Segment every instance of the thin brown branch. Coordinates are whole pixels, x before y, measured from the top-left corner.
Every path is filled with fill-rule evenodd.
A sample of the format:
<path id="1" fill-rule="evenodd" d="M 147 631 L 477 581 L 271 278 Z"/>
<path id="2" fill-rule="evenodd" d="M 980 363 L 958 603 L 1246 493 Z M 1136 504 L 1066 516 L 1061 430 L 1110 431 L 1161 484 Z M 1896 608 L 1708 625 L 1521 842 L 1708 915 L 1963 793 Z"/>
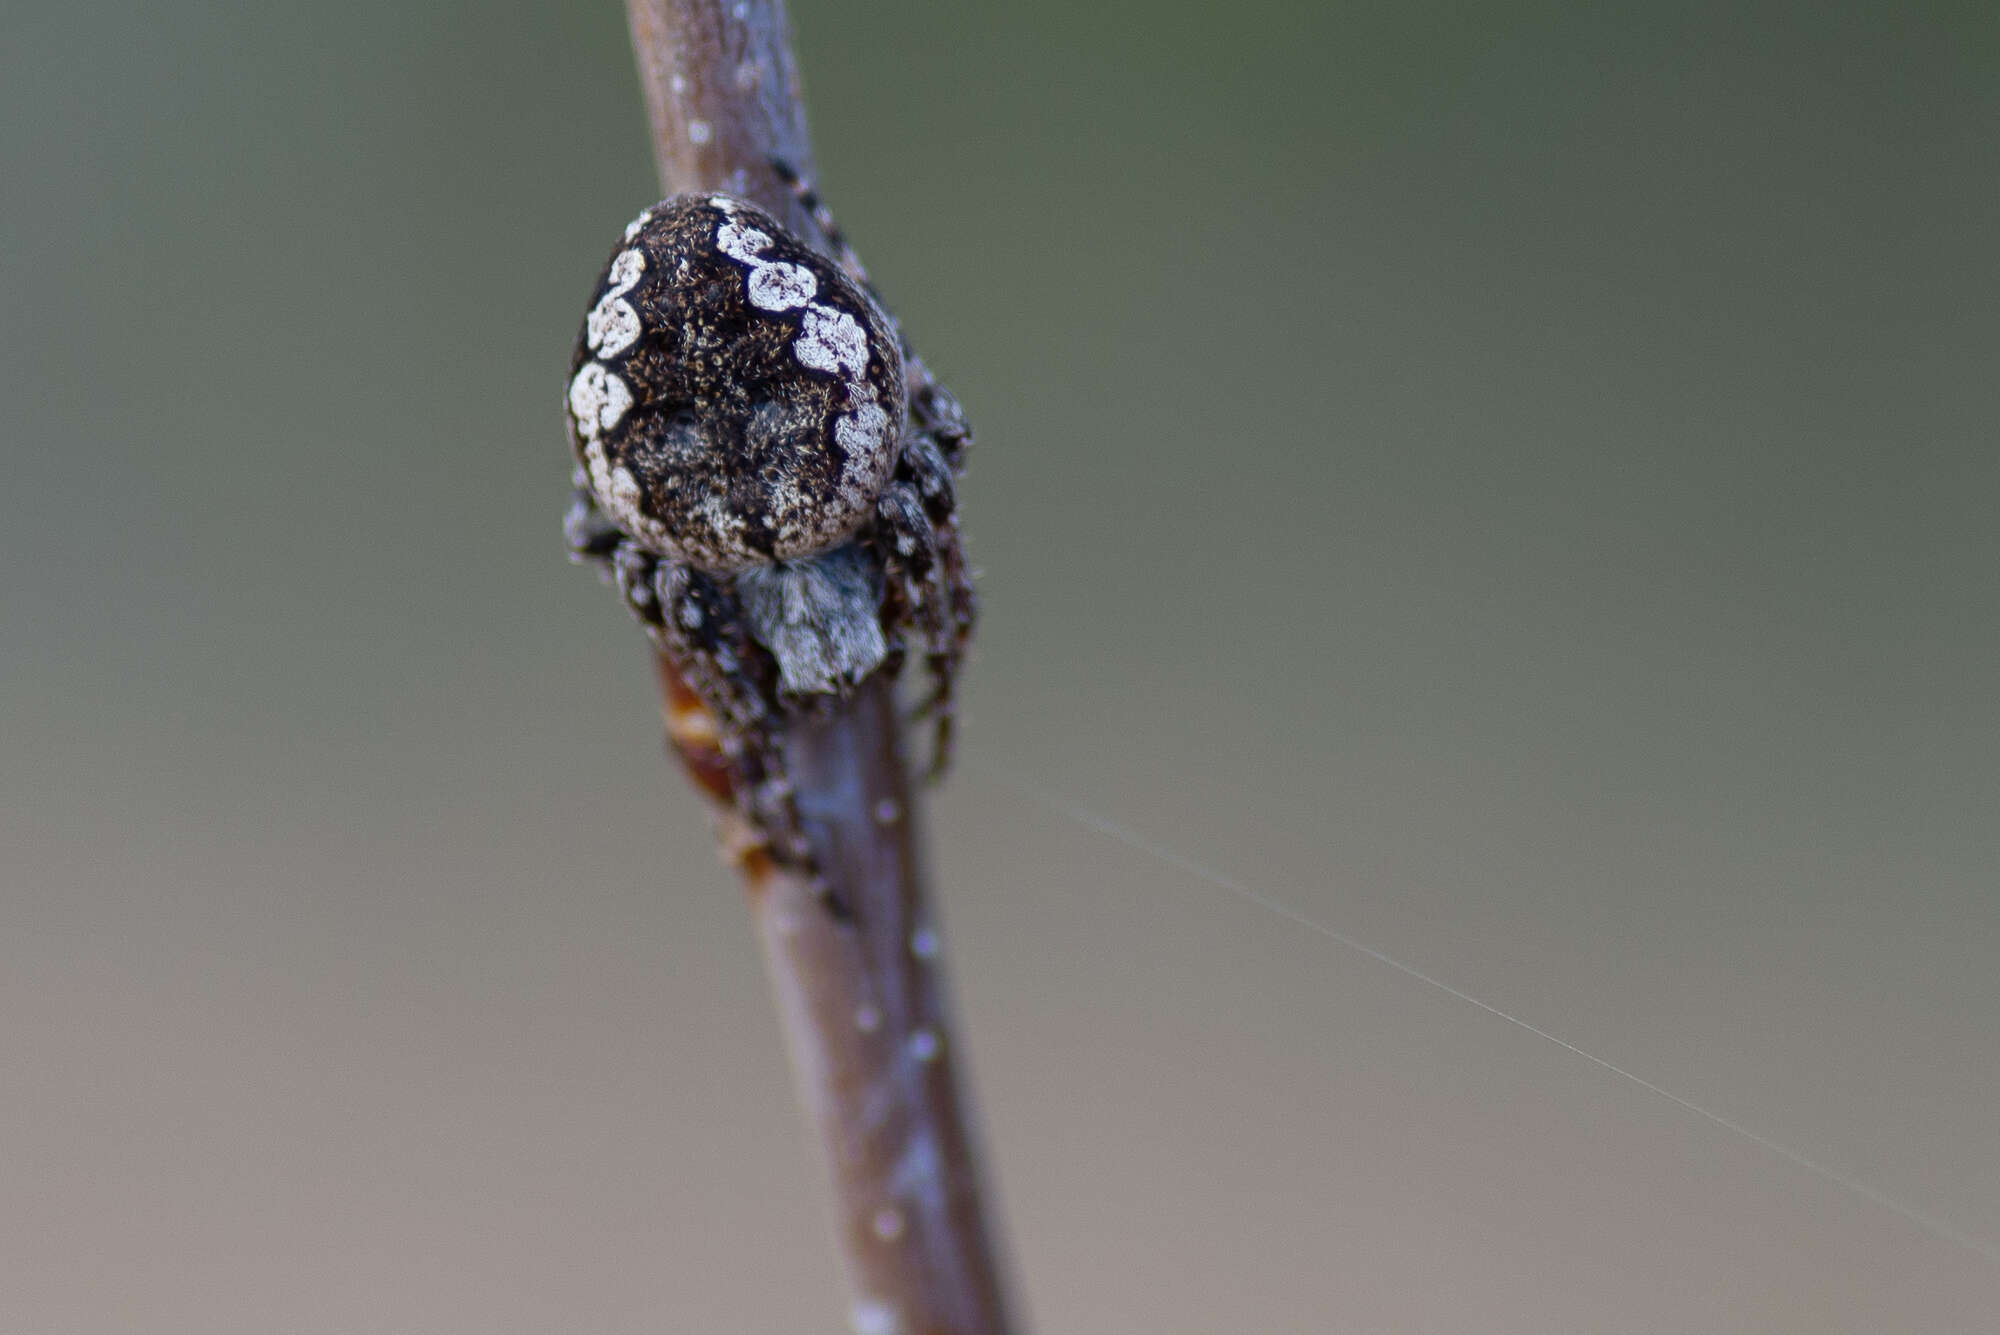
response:
<path id="1" fill-rule="evenodd" d="M 803 1109 L 831 1171 L 838 1238 L 851 1284 L 851 1326 L 864 1335 L 1005 1335 L 1010 1329 L 991 1230 L 982 1212 L 976 1151 L 959 1091 L 937 920 L 927 894 L 892 682 L 879 672 L 833 709 L 790 719 L 784 746 L 802 817 L 826 890 L 851 913 L 837 919 L 813 886 L 774 862 L 736 811 L 714 724 L 674 663 L 662 654 L 658 665 L 670 736 L 696 783 L 715 801 L 724 843 L 742 873 L 778 1004 Z M 781 0 L 628 0 L 627 7 L 662 180 L 669 192 L 726 191 L 758 203 L 809 237 L 816 226 L 769 167 L 775 153 L 810 179 L 814 167 Z"/>

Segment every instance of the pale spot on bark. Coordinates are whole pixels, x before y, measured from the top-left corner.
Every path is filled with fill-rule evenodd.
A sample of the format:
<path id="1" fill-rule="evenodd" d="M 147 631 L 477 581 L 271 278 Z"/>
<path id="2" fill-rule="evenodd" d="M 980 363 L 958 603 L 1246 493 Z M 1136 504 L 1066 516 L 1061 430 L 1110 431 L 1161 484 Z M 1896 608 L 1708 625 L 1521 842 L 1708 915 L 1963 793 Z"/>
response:
<path id="1" fill-rule="evenodd" d="M 855 1335 L 903 1335 L 904 1325 L 895 1309 L 885 1302 L 872 1299 L 864 1299 L 856 1302 L 850 1311 L 850 1326 Z"/>

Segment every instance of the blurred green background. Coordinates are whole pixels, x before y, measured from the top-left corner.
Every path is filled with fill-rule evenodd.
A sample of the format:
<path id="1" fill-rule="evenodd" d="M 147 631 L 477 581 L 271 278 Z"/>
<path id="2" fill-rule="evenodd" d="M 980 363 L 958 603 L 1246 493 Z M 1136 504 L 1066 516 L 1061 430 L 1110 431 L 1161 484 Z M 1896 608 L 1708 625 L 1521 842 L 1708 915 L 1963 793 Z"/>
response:
<path id="1" fill-rule="evenodd" d="M 792 14 L 826 193 L 897 311 L 980 430 L 963 504 L 986 605 L 957 773 L 932 806 L 954 965 L 1023 1288 L 1043 1331 L 1966 1332 L 2000 1313 L 2000 455 L 2000 21 L 1991 5 L 1175 4 L 796 4 Z M 839 1284 L 746 918 L 694 798 L 661 759 L 645 647 L 612 593 L 563 560 L 562 373 L 592 277 L 618 227 L 657 193 L 618 5 L 401 2 L 12 6 L 0 18 L 0 374 L 12 437 L 0 516 L 5 732 L 0 778 L 0 1328 L 35 1333 L 832 1330 Z M 1378 950 L 1658 1087 L 1655 1091 L 1256 904 L 1241 889 Z"/>

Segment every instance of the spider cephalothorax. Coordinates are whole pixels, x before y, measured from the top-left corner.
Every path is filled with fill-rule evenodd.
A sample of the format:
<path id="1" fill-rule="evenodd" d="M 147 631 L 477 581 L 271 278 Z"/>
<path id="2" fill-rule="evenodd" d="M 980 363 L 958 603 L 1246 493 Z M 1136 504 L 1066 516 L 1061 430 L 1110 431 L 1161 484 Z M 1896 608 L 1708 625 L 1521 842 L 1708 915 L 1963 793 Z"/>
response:
<path id="1" fill-rule="evenodd" d="M 783 860 L 807 861 L 775 733 L 780 714 L 844 692 L 914 644 L 925 656 L 935 682 L 939 764 L 948 738 L 953 677 L 971 632 L 974 599 L 957 531 L 951 480 L 970 437 L 958 407 L 910 351 L 815 196 L 785 173 L 840 257 L 834 260 L 801 241 L 758 207 L 730 195 L 674 196 L 639 215 L 604 269 L 572 360 L 567 406 L 579 486 L 568 527 L 573 551 L 611 570 L 631 606 L 673 654 L 721 726 L 744 809 Z"/>

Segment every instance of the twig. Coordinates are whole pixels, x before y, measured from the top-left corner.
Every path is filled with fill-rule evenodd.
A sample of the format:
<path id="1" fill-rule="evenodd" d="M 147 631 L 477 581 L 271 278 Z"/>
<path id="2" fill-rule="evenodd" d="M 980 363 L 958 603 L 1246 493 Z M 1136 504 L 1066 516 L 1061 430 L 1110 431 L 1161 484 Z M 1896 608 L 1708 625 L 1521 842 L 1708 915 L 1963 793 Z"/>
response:
<path id="1" fill-rule="evenodd" d="M 975 1147 L 958 1091 L 937 921 L 926 892 L 892 682 L 880 671 L 831 709 L 788 719 L 784 747 L 802 818 L 826 891 L 851 914 L 836 918 L 817 888 L 773 861 L 738 813 L 716 727 L 675 663 L 662 653 L 658 665 L 670 737 L 694 780 L 715 801 L 724 845 L 741 872 L 776 996 L 804 1112 L 821 1145 L 832 1177 L 838 1237 L 851 1282 L 851 1326 L 862 1335 L 1007 1335 L 1010 1329 L 991 1232 L 983 1216 Z M 810 179 L 814 167 L 781 0 L 626 0 L 661 179 L 669 192 L 726 191 L 764 206 L 803 236 L 818 236 L 817 224 L 770 168 L 775 154 Z"/>

